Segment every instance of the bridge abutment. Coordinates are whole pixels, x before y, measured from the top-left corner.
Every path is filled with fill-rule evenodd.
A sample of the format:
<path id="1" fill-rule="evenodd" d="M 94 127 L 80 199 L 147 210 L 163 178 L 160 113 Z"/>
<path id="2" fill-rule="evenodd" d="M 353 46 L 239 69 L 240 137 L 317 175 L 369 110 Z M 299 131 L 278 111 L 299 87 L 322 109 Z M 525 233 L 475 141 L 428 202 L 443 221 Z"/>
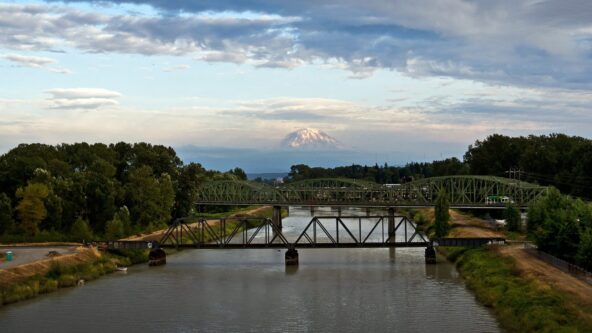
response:
<path id="1" fill-rule="evenodd" d="M 285 265 L 289 266 L 292 265 L 298 265 L 299 261 L 299 257 L 298 252 L 295 248 L 291 248 L 287 250 L 285 254 Z"/>

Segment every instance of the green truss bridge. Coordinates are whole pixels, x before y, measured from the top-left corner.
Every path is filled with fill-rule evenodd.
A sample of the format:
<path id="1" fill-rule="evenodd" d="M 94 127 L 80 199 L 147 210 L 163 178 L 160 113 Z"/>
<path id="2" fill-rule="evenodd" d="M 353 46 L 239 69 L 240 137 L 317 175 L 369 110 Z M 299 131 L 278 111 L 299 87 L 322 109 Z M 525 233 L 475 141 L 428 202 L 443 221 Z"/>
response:
<path id="1" fill-rule="evenodd" d="M 198 189 L 197 204 L 202 205 L 262 205 L 285 206 L 318 206 L 397 207 L 433 207 L 440 189 L 444 189 L 449 196 L 450 206 L 454 208 L 504 208 L 510 201 L 525 209 L 529 204 L 547 191 L 547 187 L 512 179 L 489 176 L 446 176 L 421 179 L 403 184 L 378 184 L 365 181 L 349 179 L 312 179 L 275 186 L 245 181 L 214 181 L 205 183 Z"/>

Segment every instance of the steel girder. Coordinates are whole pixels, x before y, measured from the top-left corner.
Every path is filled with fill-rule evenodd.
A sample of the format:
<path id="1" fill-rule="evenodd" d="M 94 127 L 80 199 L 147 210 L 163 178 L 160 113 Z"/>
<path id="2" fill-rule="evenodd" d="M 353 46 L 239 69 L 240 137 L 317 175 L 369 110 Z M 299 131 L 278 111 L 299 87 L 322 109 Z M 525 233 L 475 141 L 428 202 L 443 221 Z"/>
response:
<path id="1" fill-rule="evenodd" d="M 505 178 L 488 176 L 450 176 L 427 178 L 403 184 L 384 185 L 363 181 L 347 179 L 314 179 L 274 187 L 258 183 L 239 181 L 215 181 L 203 184 L 198 191 L 198 204 L 231 205 L 250 205 L 255 204 L 276 205 L 319 206 L 323 205 L 332 206 L 420 207 L 433 206 L 439 192 L 443 189 L 447 194 L 452 207 L 503 207 L 509 202 L 513 202 L 522 208 L 548 191 L 546 187 Z"/>

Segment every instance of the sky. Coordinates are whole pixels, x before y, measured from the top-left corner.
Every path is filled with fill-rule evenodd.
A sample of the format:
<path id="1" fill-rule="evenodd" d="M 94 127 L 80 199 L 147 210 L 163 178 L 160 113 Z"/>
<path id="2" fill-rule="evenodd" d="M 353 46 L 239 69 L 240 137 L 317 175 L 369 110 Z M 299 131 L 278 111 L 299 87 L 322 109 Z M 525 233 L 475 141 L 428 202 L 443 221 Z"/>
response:
<path id="1" fill-rule="evenodd" d="M 150 0 L 102 1 L 0 1 L 0 154 L 21 143 L 126 142 L 142 141 L 173 146 L 186 162 L 197 161 L 207 167 L 224 170 L 239 166 L 250 172 L 281 172 L 298 163 L 323 166 L 357 163 L 403 164 L 410 161 L 428 161 L 454 156 L 461 158 L 469 145 L 494 133 L 517 135 L 563 133 L 592 138 L 592 2 L 587 0 L 509 0 L 495 1 L 425 0 L 407 1 L 385 0 L 312 0 L 289 1 L 267 0 L 206 0 L 198 1 Z M 302 128 L 319 128 L 343 144 L 333 151 L 309 152 L 287 150 L 279 145 L 286 134 Z"/>

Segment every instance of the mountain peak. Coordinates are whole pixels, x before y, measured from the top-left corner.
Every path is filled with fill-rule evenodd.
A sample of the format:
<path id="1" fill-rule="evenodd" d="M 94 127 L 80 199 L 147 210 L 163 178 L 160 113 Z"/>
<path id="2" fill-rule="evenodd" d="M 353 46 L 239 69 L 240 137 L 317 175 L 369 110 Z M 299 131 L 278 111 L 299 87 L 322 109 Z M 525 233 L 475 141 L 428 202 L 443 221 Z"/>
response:
<path id="1" fill-rule="evenodd" d="M 334 149 L 339 148 L 340 145 L 338 141 L 321 130 L 312 128 L 302 128 L 287 135 L 282 142 L 282 147 L 293 149 Z"/>

